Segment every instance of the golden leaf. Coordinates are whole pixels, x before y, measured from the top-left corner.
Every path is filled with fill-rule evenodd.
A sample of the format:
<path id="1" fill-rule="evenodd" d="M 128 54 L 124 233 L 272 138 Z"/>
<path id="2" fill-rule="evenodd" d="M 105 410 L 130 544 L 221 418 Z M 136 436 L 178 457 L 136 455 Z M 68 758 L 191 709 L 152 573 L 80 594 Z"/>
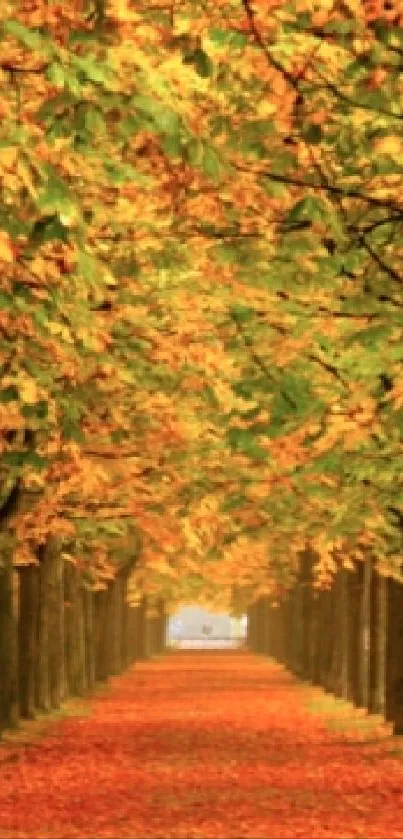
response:
<path id="1" fill-rule="evenodd" d="M 7 262 L 14 262 L 14 255 L 12 246 L 10 238 L 8 234 L 4 231 L 0 231 L 0 261 Z"/>

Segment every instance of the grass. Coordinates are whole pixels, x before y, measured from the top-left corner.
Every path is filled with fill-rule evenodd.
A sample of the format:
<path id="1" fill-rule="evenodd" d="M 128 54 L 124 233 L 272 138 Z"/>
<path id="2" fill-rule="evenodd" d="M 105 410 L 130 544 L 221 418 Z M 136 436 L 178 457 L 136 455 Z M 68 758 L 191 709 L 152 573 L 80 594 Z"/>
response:
<path id="1" fill-rule="evenodd" d="M 46 712 L 36 712 L 35 719 L 29 720 L 25 719 L 21 719 L 17 728 L 3 731 L 0 738 L 0 756 L 1 754 L 1 747 L 24 745 L 28 744 L 46 734 L 51 724 L 62 719 L 80 717 L 89 717 L 91 714 L 91 703 L 88 698 L 70 698 L 63 702 L 59 708 Z M 104 686 L 100 689 L 96 689 L 91 696 L 105 692 Z"/>
<path id="2" fill-rule="evenodd" d="M 337 731 L 345 734 L 347 740 L 349 733 L 355 741 L 372 743 L 381 741 L 391 737 L 393 732 L 391 724 L 386 723 L 382 715 L 369 713 L 363 708 L 356 707 L 353 703 L 341 698 L 326 693 L 318 687 L 306 689 L 305 701 L 308 712 L 322 717 L 330 730 Z"/>

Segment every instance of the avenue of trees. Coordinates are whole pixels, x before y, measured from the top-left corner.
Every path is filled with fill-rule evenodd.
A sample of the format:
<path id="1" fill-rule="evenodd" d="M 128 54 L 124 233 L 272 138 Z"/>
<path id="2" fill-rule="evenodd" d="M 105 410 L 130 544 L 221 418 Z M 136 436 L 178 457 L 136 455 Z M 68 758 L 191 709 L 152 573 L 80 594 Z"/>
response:
<path id="1" fill-rule="evenodd" d="M 402 576 L 403 282 L 402 259 L 403 209 L 403 18 L 399 3 L 356 0 L 150 0 L 75 0 L 67 5 L 47 0 L 3 0 L 0 15 L 0 730 L 83 691 L 134 660 L 162 650 L 164 617 L 183 601 L 200 602 L 238 614 L 250 609 L 250 646 L 278 656 L 300 673 L 400 722 L 400 599 Z"/>

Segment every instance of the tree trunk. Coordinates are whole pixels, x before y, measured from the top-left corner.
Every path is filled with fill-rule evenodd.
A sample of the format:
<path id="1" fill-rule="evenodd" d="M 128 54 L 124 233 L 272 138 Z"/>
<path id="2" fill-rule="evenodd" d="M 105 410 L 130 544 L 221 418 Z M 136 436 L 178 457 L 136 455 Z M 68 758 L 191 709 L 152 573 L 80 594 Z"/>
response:
<path id="1" fill-rule="evenodd" d="M 110 584 L 108 595 L 108 626 L 110 657 L 109 673 L 116 676 L 120 671 L 120 627 L 121 617 L 119 591 L 119 575 Z"/>
<path id="2" fill-rule="evenodd" d="M 141 603 L 137 603 L 136 605 L 131 607 L 130 616 L 130 636 L 131 654 L 133 662 L 139 660 L 141 651 L 140 635 L 141 633 Z"/>
<path id="3" fill-rule="evenodd" d="M 371 591 L 372 561 L 369 556 L 363 565 L 362 574 L 361 616 L 360 636 L 360 683 L 359 700 L 361 707 L 368 709 L 370 704 L 370 668 L 371 646 Z"/>
<path id="4" fill-rule="evenodd" d="M 334 630 L 332 609 L 333 603 L 331 589 L 325 589 L 319 592 L 319 630 L 320 636 L 318 640 L 319 644 L 319 669 L 318 674 L 319 684 L 327 691 L 331 690 L 331 669 L 333 653 Z"/>
<path id="5" fill-rule="evenodd" d="M 299 580 L 301 604 L 300 608 L 301 610 L 300 616 L 301 632 L 300 653 L 301 659 L 300 670 L 302 679 L 310 679 L 311 674 L 310 661 L 310 639 L 312 630 L 311 625 L 313 617 L 312 613 L 313 609 L 312 603 L 313 595 L 312 585 L 313 581 L 312 576 L 312 569 L 313 557 L 311 551 L 307 550 L 300 555 L 300 565 Z"/>
<path id="6" fill-rule="evenodd" d="M 306 587 L 300 574 L 298 581 L 297 580 L 293 592 L 293 619 L 292 623 L 293 637 L 293 671 L 299 678 L 304 678 L 305 670 L 305 664 L 304 660 L 305 650 L 305 609 Z"/>
<path id="7" fill-rule="evenodd" d="M 278 661 L 283 664 L 286 665 L 287 647 L 287 630 L 284 599 L 282 599 L 279 603 L 276 610 L 277 612 L 277 624 L 278 630 L 277 634 L 278 644 Z"/>
<path id="8" fill-rule="evenodd" d="M 254 602 L 249 605 L 247 616 L 248 616 L 247 631 L 247 643 L 248 647 L 252 652 L 256 652 L 256 603 Z"/>
<path id="9" fill-rule="evenodd" d="M 349 607 L 349 577 L 350 571 L 343 567 L 340 570 L 340 611 L 341 657 L 341 695 L 343 699 L 350 700 L 350 691 L 349 678 L 350 666 L 349 662 L 350 658 L 350 633 L 351 629 Z"/>
<path id="10" fill-rule="evenodd" d="M 65 650 L 67 687 L 69 695 L 84 695 L 86 688 L 85 661 L 85 634 L 84 611 L 84 602 L 82 582 L 76 566 L 67 561 L 64 571 L 65 623 L 64 621 L 65 639 Z"/>
<path id="11" fill-rule="evenodd" d="M 295 620 L 295 614 L 296 610 L 295 605 L 295 599 L 296 591 L 295 586 L 290 589 L 288 593 L 286 613 L 287 615 L 287 628 L 288 650 L 288 666 L 291 672 L 295 673 L 296 645 Z"/>
<path id="12" fill-rule="evenodd" d="M 334 641 L 333 648 L 333 654 L 331 674 L 331 690 L 337 696 L 342 696 L 342 613 L 341 609 L 342 591 L 342 569 L 338 568 L 333 581 L 332 594 L 333 605 L 332 609 L 333 619 L 333 628 L 332 632 Z"/>
<path id="13" fill-rule="evenodd" d="M 370 672 L 371 678 L 370 703 L 370 709 L 372 713 L 385 714 L 385 695 L 386 661 L 387 617 L 387 581 L 385 577 L 380 576 L 378 572 L 373 572 L 372 579 L 371 628 L 371 668 Z"/>
<path id="14" fill-rule="evenodd" d="M 146 596 L 143 596 L 139 606 L 138 621 L 138 660 L 145 660 L 150 658 L 150 625 L 148 615 L 148 600 Z"/>
<path id="15" fill-rule="evenodd" d="M 291 614 L 291 608 L 290 591 L 287 591 L 284 596 L 280 604 L 282 625 L 283 655 L 283 661 L 287 669 L 291 669 L 292 645 L 292 632 L 290 616 Z"/>
<path id="16" fill-rule="evenodd" d="M 63 689 L 63 563 L 58 542 L 52 537 L 40 551 L 39 578 L 39 596 L 38 609 L 36 695 L 36 702 L 39 709 L 45 711 L 60 707 Z"/>
<path id="17" fill-rule="evenodd" d="M 50 576 L 50 565 L 46 551 L 43 547 L 39 553 L 40 562 L 39 565 L 39 591 L 38 614 L 37 643 L 37 663 L 36 686 L 36 703 L 38 708 L 42 711 L 49 711 L 51 707 L 49 671 L 49 604 Z"/>
<path id="18" fill-rule="evenodd" d="M 107 607 L 108 594 L 107 589 L 95 592 L 94 612 L 95 624 L 95 672 L 96 680 L 102 682 L 107 680 L 109 674 L 108 663 L 109 665 L 108 644 Z"/>
<path id="19" fill-rule="evenodd" d="M 348 699 L 359 706 L 361 701 L 360 692 L 360 665 L 361 645 L 360 641 L 361 637 L 361 616 L 362 580 L 363 566 L 361 561 L 354 572 L 350 572 L 348 577 L 349 585 L 348 611 L 349 619 L 349 645 L 348 664 L 349 666 L 348 679 L 349 692 Z"/>
<path id="20" fill-rule="evenodd" d="M 127 594 L 128 582 L 127 575 L 123 574 L 121 578 L 121 589 L 120 593 L 121 599 L 121 639 L 120 654 L 122 670 L 125 670 L 130 665 L 129 646 L 128 642 L 129 638 L 129 605 L 127 599 Z"/>
<path id="21" fill-rule="evenodd" d="M 38 611 L 39 593 L 39 567 L 34 565 L 19 568 L 20 586 L 20 600 L 18 633 L 19 655 L 19 687 L 20 713 L 23 718 L 34 720 L 36 708 L 36 680 L 37 658 L 38 653 L 37 644 Z"/>
<path id="22" fill-rule="evenodd" d="M 385 713 L 386 719 L 394 723 L 395 734 L 403 734 L 403 585 L 390 577 L 387 581 L 387 631 L 386 654 L 386 682 Z"/>
<path id="23" fill-rule="evenodd" d="M 157 641 L 157 651 L 159 655 L 163 654 L 165 650 L 166 646 L 166 619 L 165 602 L 163 599 L 159 599 L 158 608 Z"/>
<path id="24" fill-rule="evenodd" d="M 64 689 L 64 669 L 63 665 L 64 635 L 64 588 L 63 579 L 64 563 L 59 542 L 55 538 L 50 538 L 44 552 L 44 559 L 48 566 L 47 578 L 48 582 L 48 645 L 49 689 L 50 704 L 52 708 L 59 708 L 63 697 Z"/>
<path id="25" fill-rule="evenodd" d="M 82 580 L 80 574 L 76 571 L 76 586 L 75 590 L 76 600 L 75 612 L 76 616 L 76 665 L 75 684 L 76 686 L 75 691 L 78 696 L 84 696 L 87 690 L 86 667 L 85 628 L 84 595 L 84 590 Z"/>
<path id="26" fill-rule="evenodd" d="M 18 726 L 18 652 L 16 594 L 13 567 L 13 554 L 11 548 L 6 547 L 0 557 L 0 733 L 5 728 L 14 728 Z"/>
<path id="27" fill-rule="evenodd" d="M 147 619 L 148 623 L 149 649 L 149 655 L 154 656 L 158 656 L 162 654 L 165 646 L 165 607 L 163 599 L 159 599 L 153 606 Z"/>
<path id="28" fill-rule="evenodd" d="M 94 603 L 95 595 L 90 587 L 83 587 L 84 613 L 85 650 L 85 689 L 91 692 L 95 684 L 95 630 Z"/>

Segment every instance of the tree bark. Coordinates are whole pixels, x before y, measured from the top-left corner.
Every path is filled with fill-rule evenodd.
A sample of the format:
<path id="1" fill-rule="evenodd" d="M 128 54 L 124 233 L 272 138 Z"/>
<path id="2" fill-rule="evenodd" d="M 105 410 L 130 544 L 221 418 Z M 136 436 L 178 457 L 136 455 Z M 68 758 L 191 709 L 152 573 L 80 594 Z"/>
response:
<path id="1" fill-rule="evenodd" d="M 268 598 L 264 596 L 261 596 L 258 601 L 257 605 L 258 623 L 258 652 L 263 655 L 267 655 L 267 651 L 268 611 Z"/>
<path id="2" fill-rule="evenodd" d="M 13 554 L 12 549 L 7 547 L 3 551 L 0 557 L 0 734 L 3 729 L 17 727 L 19 719 L 18 702 L 18 657 L 17 618 L 15 582 L 13 567 Z"/>
<path id="3" fill-rule="evenodd" d="M 153 605 L 147 618 L 147 627 L 149 642 L 149 656 L 158 656 L 162 654 L 165 646 L 165 607 L 163 599 L 158 599 Z"/>
<path id="4" fill-rule="evenodd" d="M 350 664 L 350 633 L 351 629 L 349 607 L 349 570 L 343 567 L 340 570 L 340 605 L 341 619 L 340 623 L 341 645 L 341 695 L 344 700 L 350 700 L 350 686 L 349 682 Z"/>
<path id="5" fill-rule="evenodd" d="M 132 661 L 136 661 L 139 660 L 141 651 L 140 635 L 141 631 L 141 603 L 137 603 L 136 605 L 131 607 L 130 616 L 130 640 Z"/>
<path id="6" fill-rule="evenodd" d="M 386 658 L 387 628 L 387 592 L 388 584 L 386 578 L 374 572 L 372 577 L 371 632 L 371 677 L 370 710 L 374 713 L 385 715 Z"/>
<path id="7" fill-rule="evenodd" d="M 302 613 L 301 617 L 302 625 L 301 656 L 301 673 L 303 679 L 311 679 L 311 643 L 313 616 L 313 575 L 312 571 L 313 565 L 313 553 L 308 548 L 300 556 L 300 570 L 299 575 L 302 601 L 301 608 Z"/>
<path id="8" fill-rule="evenodd" d="M 357 564 L 355 572 L 349 572 L 348 581 L 348 604 L 349 626 L 348 680 L 348 684 L 349 692 L 348 699 L 358 706 L 361 704 L 360 689 L 360 663 L 361 645 L 360 641 L 361 637 L 361 616 L 362 580 L 363 566 L 361 562 Z"/>
<path id="9" fill-rule="evenodd" d="M 341 609 L 342 591 L 342 569 L 338 568 L 333 581 L 332 593 L 333 607 L 333 627 L 332 632 L 334 641 L 333 646 L 333 653 L 331 673 L 331 689 L 336 696 L 342 696 L 342 613 Z"/>
<path id="10" fill-rule="evenodd" d="M 120 671 L 120 640 L 121 618 L 119 591 L 119 574 L 110 584 L 108 595 L 108 626 L 110 657 L 109 673 L 116 676 Z"/>
<path id="11" fill-rule="evenodd" d="M 385 713 L 386 719 L 394 723 L 395 734 L 403 734 L 403 585 L 390 577 L 387 581 L 387 630 L 386 653 L 386 682 Z"/>
<path id="12" fill-rule="evenodd" d="M 290 615 L 291 613 L 290 607 L 291 603 L 290 598 L 290 591 L 287 591 L 281 601 L 280 607 L 281 613 L 282 635 L 282 648 L 283 662 L 288 669 L 291 669 L 292 649 L 292 635 Z"/>
<path id="13" fill-rule="evenodd" d="M 324 589 L 319 592 L 319 602 L 318 606 L 319 614 L 319 636 L 318 640 L 319 658 L 318 676 L 319 684 L 327 691 L 331 690 L 331 669 L 333 653 L 333 642 L 334 638 L 332 621 L 333 617 L 332 610 L 332 596 L 331 589 Z"/>
<path id="14" fill-rule="evenodd" d="M 34 565 L 19 568 L 20 586 L 20 601 L 18 634 L 19 656 L 19 689 L 20 713 L 23 718 L 34 719 L 36 710 L 36 675 L 38 650 L 37 645 L 38 612 L 39 592 L 39 567 Z"/>
<path id="15" fill-rule="evenodd" d="M 129 620 L 129 605 L 127 599 L 128 578 L 126 574 L 122 574 L 121 579 L 120 595 L 121 599 L 121 642 L 120 649 L 121 669 L 124 670 L 131 664 L 130 660 L 128 644 Z"/>
<path id="16" fill-rule="evenodd" d="M 247 646 L 252 652 L 256 652 L 256 603 L 254 602 L 249 605 L 247 615 L 248 619 L 247 628 Z"/>
<path id="17" fill-rule="evenodd" d="M 148 600 L 146 596 L 143 596 L 139 605 L 138 622 L 138 644 L 137 648 L 139 660 L 147 660 L 150 656 L 150 625 L 148 615 Z"/>
<path id="18" fill-rule="evenodd" d="M 96 680 L 102 682 L 107 680 L 109 673 L 108 637 L 107 614 L 107 604 L 108 594 L 107 589 L 95 592 L 94 610 L 95 626 L 95 672 Z"/>
<path id="19" fill-rule="evenodd" d="M 93 690 L 95 683 L 95 673 L 96 669 L 95 664 L 95 629 L 94 606 L 95 595 L 91 588 L 85 586 L 83 589 L 84 611 L 85 652 L 85 688 L 89 691 Z"/>
<path id="20" fill-rule="evenodd" d="M 362 581 L 360 641 L 360 681 L 359 702 L 362 707 L 368 709 L 370 704 L 370 672 L 371 650 L 371 590 L 372 562 L 371 557 L 367 557 L 362 570 Z"/>
<path id="21" fill-rule="evenodd" d="M 166 621 L 165 601 L 161 598 L 158 603 L 157 633 L 157 654 L 159 655 L 163 654 L 166 648 Z"/>
<path id="22" fill-rule="evenodd" d="M 36 685 L 36 703 L 39 710 L 44 711 L 49 711 L 51 707 L 49 670 L 49 600 L 50 578 L 50 566 L 47 553 L 43 547 L 39 553 L 39 590 L 38 613 L 37 644 L 37 662 Z"/>
<path id="23" fill-rule="evenodd" d="M 76 566 L 68 561 L 65 565 L 64 574 L 65 618 L 64 624 L 65 642 L 66 677 L 68 694 L 82 696 L 86 690 L 85 659 L 85 634 L 84 611 L 84 602 L 82 582 Z"/>
<path id="24" fill-rule="evenodd" d="M 63 697 L 64 689 L 64 669 L 63 665 L 64 635 L 64 586 L 63 581 L 64 563 L 59 542 L 51 536 L 45 549 L 45 561 L 48 565 L 48 587 L 47 591 L 48 599 L 48 656 L 49 678 L 49 692 L 50 704 L 52 708 L 59 708 Z"/>

